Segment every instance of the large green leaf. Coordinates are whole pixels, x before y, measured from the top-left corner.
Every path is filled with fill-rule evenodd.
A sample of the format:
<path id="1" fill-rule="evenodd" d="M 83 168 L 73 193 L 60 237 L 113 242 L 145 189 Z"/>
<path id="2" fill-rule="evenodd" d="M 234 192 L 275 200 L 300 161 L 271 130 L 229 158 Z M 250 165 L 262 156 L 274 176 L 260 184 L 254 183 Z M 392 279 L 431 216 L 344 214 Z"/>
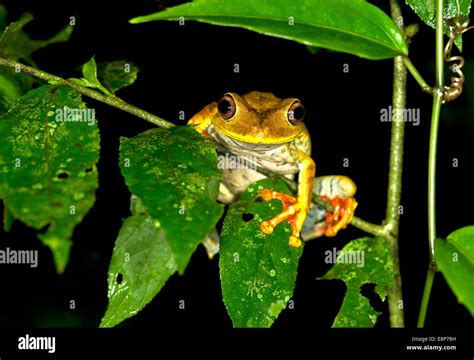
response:
<path id="1" fill-rule="evenodd" d="M 29 55 L 34 51 L 53 43 L 68 41 L 73 29 L 73 27 L 69 25 L 64 28 L 54 36 L 52 38 L 44 40 L 33 40 L 23 31 L 23 27 L 34 19 L 31 14 L 25 13 L 18 21 L 14 22 L 7 27 L 0 38 L 0 55 L 15 59 L 24 58 L 22 59 L 30 60 Z"/>
<path id="2" fill-rule="evenodd" d="M 436 27 L 436 0 L 406 0 L 406 3 L 411 7 L 424 23 L 435 29 Z M 448 36 L 450 36 L 450 30 L 447 21 L 455 16 L 460 15 L 469 16 L 470 9 L 472 0 L 444 0 L 443 23 L 444 21 L 444 33 Z M 462 39 L 460 35 L 456 42 L 455 42 L 459 49 L 462 50 Z"/>
<path id="3" fill-rule="evenodd" d="M 474 226 L 469 226 L 457 230 L 449 235 L 446 240 L 442 239 L 436 239 L 435 244 L 435 254 L 437 267 L 443 274 L 447 281 L 451 289 L 456 296 L 459 302 L 465 305 L 474 317 Z"/>
<path id="4" fill-rule="evenodd" d="M 119 90 L 132 84 L 136 81 L 139 69 L 132 63 L 124 60 L 118 60 L 111 62 L 98 64 L 98 76 L 102 83 L 113 93 Z"/>
<path id="5" fill-rule="evenodd" d="M 220 273 L 223 299 L 235 327 L 270 327 L 280 313 L 286 306 L 293 293 L 295 284 L 299 259 L 302 253 L 302 248 L 296 249 L 287 244 L 292 229 L 287 223 L 278 225 L 272 235 L 266 235 L 260 229 L 260 224 L 263 220 L 267 220 L 278 214 L 282 209 L 281 200 L 259 201 L 259 197 L 263 188 L 269 188 L 279 192 L 290 193 L 283 181 L 279 180 L 265 179 L 249 186 L 239 201 L 231 205 L 223 225 L 220 254 Z"/>
<path id="6" fill-rule="evenodd" d="M 186 126 L 167 129 L 161 128 L 147 131 L 133 138 L 122 138 L 120 149 L 120 165 L 122 173 L 130 190 L 142 200 L 151 217 L 159 221 L 165 232 L 174 254 L 180 274 L 183 273 L 190 257 L 198 245 L 214 227 L 221 216 L 223 211 L 223 206 L 216 203 L 220 180 L 220 172 L 217 168 L 217 157 L 213 144 L 205 140 L 194 128 Z"/>
<path id="7" fill-rule="evenodd" d="M 325 262 L 336 264 L 320 279 L 339 279 L 344 281 L 347 287 L 347 291 L 341 308 L 333 324 L 333 327 L 373 327 L 380 313 L 371 307 L 369 299 L 361 294 L 362 286 L 366 284 L 376 284 L 375 292 L 383 301 L 387 295 L 386 289 L 391 283 L 393 278 L 392 259 L 390 251 L 384 238 L 378 237 L 375 238 L 365 237 L 350 242 L 338 253 L 333 249 L 326 252 Z"/>
<path id="8" fill-rule="evenodd" d="M 116 241 L 108 274 L 108 292 L 109 304 L 100 326 L 105 327 L 112 327 L 139 312 L 144 306 L 148 304 L 161 289 L 171 275 L 177 271 L 177 266 L 170 245 L 166 239 L 165 232 L 158 222 L 152 219 L 136 197 L 132 197 L 132 216 L 125 220 Z"/>
<path id="9" fill-rule="evenodd" d="M 80 95 L 66 87 L 45 85 L 20 98 L 15 106 L 7 113 L 0 117 L 0 137 L 2 141 L 0 147 L 0 196 L 13 216 L 33 228 L 47 230 L 38 237 L 52 250 L 58 272 L 62 272 L 67 264 L 74 227 L 82 220 L 94 203 L 98 180 L 96 165 L 99 157 L 99 133 L 93 113 L 82 103 Z"/>
<path id="10" fill-rule="evenodd" d="M 194 20 L 219 25 L 240 27 L 264 34 L 292 40 L 304 44 L 348 53 L 371 59 L 380 59 L 389 58 L 399 55 L 407 55 L 408 49 L 403 35 L 393 21 L 383 12 L 375 6 L 360 0 L 252 0 L 231 1 L 211 0 L 197 0 L 193 2 L 176 6 L 154 14 L 138 17 L 131 20 L 132 24 L 158 20 Z"/>

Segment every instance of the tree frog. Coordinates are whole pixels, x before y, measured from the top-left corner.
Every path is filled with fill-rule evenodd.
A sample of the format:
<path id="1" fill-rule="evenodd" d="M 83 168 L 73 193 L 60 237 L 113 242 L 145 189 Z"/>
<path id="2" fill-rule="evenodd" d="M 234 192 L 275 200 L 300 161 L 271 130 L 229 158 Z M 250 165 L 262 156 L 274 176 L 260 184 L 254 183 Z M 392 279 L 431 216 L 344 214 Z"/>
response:
<path id="1" fill-rule="evenodd" d="M 353 197 L 356 191 L 356 186 L 352 180 L 344 176 L 326 176 L 315 178 L 315 163 L 311 157 L 311 141 L 309 133 L 303 122 L 305 111 L 301 102 L 294 98 L 281 99 L 268 92 L 253 91 L 241 96 L 235 93 L 227 93 L 217 102 L 210 103 L 189 120 L 188 124 L 193 125 L 200 134 L 210 138 L 220 147 L 232 155 L 219 158 L 223 174 L 218 201 L 228 204 L 236 201 L 241 193 L 251 184 L 266 177 L 258 168 L 292 179 L 298 173 L 297 197 L 265 189 L 261 192 L 264 200 L 279 199 L 283 204 L 283 211 L 274 217 L 261 222 L 260 228 L 263 233 L 270 234 L 279 223 L 286 221 L 291 225 L 292 232 L 289 238 L 289 245 L 296 248 L 302 246 L 301 238 L 306 241 L 323 235 L 334 236 L 351 221 L 357 203 Z M 218 251 L 217 237 L 215 232 L 204 243 L 210 257 Z M 332 205 L 334 212 L 329 212 L 311 202 L 313 192 Z M 246 167 L 235 166 L 238 161 L 231 156 L 246 160 Z"/>

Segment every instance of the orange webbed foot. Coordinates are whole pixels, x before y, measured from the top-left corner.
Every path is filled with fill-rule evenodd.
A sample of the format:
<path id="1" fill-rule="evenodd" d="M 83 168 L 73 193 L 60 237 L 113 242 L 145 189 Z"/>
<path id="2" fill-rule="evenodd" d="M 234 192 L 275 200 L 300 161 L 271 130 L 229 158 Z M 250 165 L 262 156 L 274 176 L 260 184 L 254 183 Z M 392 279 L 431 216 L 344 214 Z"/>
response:
<path id="1" fill-rule="evenodd" d="M 287 221 L 290 225 L 292 229 L 292 233 L 289 239 L 289 245 L 296 248 L 300 247 L 302 243 L 300 237 L 300 231 L 307 214 L 307 210 L 298 202 L 296 198 L 290 195 L 269 190 L 265 188 L 262 192 L 262 198 L 265 200 L 279 199 L 283 205 L 283 211 L 271 219 L 262 222 L 260 225 L 260 230 L 266 234 L 272 234 L 276 226 L 283 221 Z"/>
<path id="2" fill-rule="evenodd" d="M 330 199 L 324 195 L 321 200 L 325 201 L 332 205 L 333 209 L 333 212 L 326 211 L 326 219 L 325 221 L 327 225 L 324 234 L 329 237 L 333 237 L 342 229 L 346 228 L 352 219 L 355 210 L 358 204 L 356 200 L 352 197 L 337 197 Z"/>

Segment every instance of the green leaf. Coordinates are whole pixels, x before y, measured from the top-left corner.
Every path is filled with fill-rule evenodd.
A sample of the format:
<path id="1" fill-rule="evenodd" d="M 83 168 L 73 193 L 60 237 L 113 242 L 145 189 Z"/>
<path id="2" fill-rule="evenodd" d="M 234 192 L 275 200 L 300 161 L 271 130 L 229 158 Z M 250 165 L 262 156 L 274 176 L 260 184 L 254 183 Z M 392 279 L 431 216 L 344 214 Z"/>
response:
<path id="1" fill-rule="evenodd" d="M 130 62 L 123 60 L 118 60 L 113 62 L 98 64 L 98 76 L 101 82 L 113 93 L 119 90 L 132 84 L 136 81 L 139 69 L 135 65 Z"/>
<path id="2" fill-rule="evenodd" d="M 54 36 L 52 38 L 44 40 L 32 40 L 27 34 L 23 32 L 23 27 L 31 21 L 33 20 L 33 16 L 27 12 L 17 21 L 10 24 L 4 31 L 0 40 L 0 55 L 8 57 L 12 59 L 24 59 L 31 62 L 29 55 L 38 49 L 43 48 L 53 43 L 64 42 L 68 41 L 72 33 L 73 27 L 69 25 L 64 28 Z"/>
<path id="3" fill-rule="evenodd" d="M 386 242 L 383 237 L 365 237 L 349 242 L 338 254 L 334 250 L 327 250 L 325 254 L 327 263 L 336 263 L 321 279 L 327 280 L 334 279 L 341 279 L 346 283 L 347 291 L 342 306 L 333 324 L 333 327 L 373 327 L 376 323 L 379 312 L 372 308 L 367 297 L 363 296 L 360 291 L 363 285 L 368 284 L 376 284 L 375 292 L 383 301 L 387 295 L 386 289 L 391 283 L 393 278 L 392 261 L 392 257 Z"/>
<path id="4" fill-rule="evenodd" d="M 302 248 L 296 249 L 288 244 L 291 228 L 287 223 L 278 225 L 272 235 L 266 235 L 260 229 L 260 223 L 264 220 L 268 220 L 282 211 L 282 205 L 280 200 L 264 201 L 258 201 L 263 189 L 268 188 L 281 192 L 290 193 L 284 182 L 280 180 L 265 179 L 251 185 L 241 196 L 241 200 L 231 205 L 224 222 L 221 236 L 220 255 L 220 273 L 223 299 L 235 327 L 270 327 L 280 313 L 286 306 L 293 293 L 296 279 L 299 259 L 302 253 Z"/>
<path id="5" fill-rule="evenodd" d="M 90 57 L 92 58 L 82 66 L 82 73 L 85 79 L 91 83 L 96 85 L 100 84 L 97 78 L 97 66 L 94 57 Z"/>
<path id="6" fill-rule="evenodd" d="M 132 216 L 126 219 L 123 224 L 116 241 L 108 273 L 108 293 L 109 303 L 106 313 L 103 318 L 100 327 L 111 327 L 136 314 L 154 298 L 164 285 L 170 276 L 178 270 L 170 245 L 167 240 L 164 229 L 156 221 L 152 219 L 136 197 L 132 197 Z"/>
<path id="7" fill-rule="evenodd" d="M 191 127 L 185 126 L 167 129 L 161 128 L 150 130 L 129 139 L 121 137 L 120 154 L 120 166 L 127 185 L 132 193 L 140 197 L 152 218 L 159 221 L 165 232 L 178 265 L 179 273 L 183 273 L 190 257 L 200 242 L 210 233 L 221 216 L 223 211 L 223 206 L 216 203 L 219 190 L 220 172 L 217 168 L 217 157 L 213 144 L 208 142 Z"/>
<path id="8" fill-rule="evenodd" d="M 11 69 L 4 67 L 0 67 L 0 96 L 11 99 L 17 99 L 26 94 L 32 87 L 33 82 L 32 77 L 23 73 L 18 73 Z"/>
<path id="9" fill-rule="evenodd" d="M 292 0 L 258 0 L 224 1 L 218 0 L 195 0 L 197 1 L 176 6 L 154 14 L 134 18 L 129 21 L 134 24 L 157 20 L 194 20 L 219 25 L 239 27 L 267 35 L 288 39 L 307 45 L 319 47 L 352 54 L 369 59 L 383 59 L 408 54 L 408 48 L 403 35 L 393 21 L 382 11 L 373 5 L 361 0 Z"/>
<path id="10" fill-rule="evenodd" d="M 435 244 L 435 258 L 438 269 L 442 272 L 451 289 L 456 296 L 459 302 L 466 306 L 473 317 L 474 315 L 474 226 L 468 226 L 457 230 L 449 235 L 446 240 L 442 239 L 436 239 Z"/>
<path id="11" fill-rule="evenodd" d="M 435 29 L 436 27 L 436 0 L 406 0 L 406 2 L 420 18 L 424 23 Z M 444 31 L 445 35 L 450 36 L 450 32 L 448 24 L 448 20 L 453 17 L 459 15 L 469 16 L 471 4 L 471 0 L 444 0 L 444 8 L 443 15 Z M 459 50 L 462 51 L 462 38 L 460 35 L 455 42 Z"/>
<path id="12" fill-rule="evenodd" d="M 77 78 L 73 78 L 67 79 L 70 81 L 78 85 L 86 87 L 94 88 L 99 90 L 106 95 L 112 95 L 110 91 L 103 86 L 98 79 L 97 74 L 97 65 L 93 56 L 91 59 L 82 66 L 82 73 L 84 77 L 79 79 Z"/>
<path id="13" fill-rule="evenodd" d="M 94 193 L 98 186 L 98 178 L 96 166 L 99 156 L 99 134 L 94 115 L 83 103 L 79 94 L 66 87 L 46 85 L 30 92 L 18 100 L 17 104 L 7 113 L 0 116 L 0 137 L 2 141 L 0 148 L 0 196 L 13 216 L 32 228 L 44 230 L 38 237 L 52 250 L 58 272 L 62 272 L 67 264 L 71 245 L 71 237 L 75 226 L 80 223 L 94 203 L 95 199 Z"/>

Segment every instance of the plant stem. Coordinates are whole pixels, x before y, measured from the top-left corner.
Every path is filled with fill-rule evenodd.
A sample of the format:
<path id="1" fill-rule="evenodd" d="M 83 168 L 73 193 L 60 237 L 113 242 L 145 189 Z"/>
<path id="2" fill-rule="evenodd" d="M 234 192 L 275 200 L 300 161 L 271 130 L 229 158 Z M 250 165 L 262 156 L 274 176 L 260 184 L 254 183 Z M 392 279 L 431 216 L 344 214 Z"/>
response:
<path id="1" fill-rule="evenodd" d="M 145 120 L 158 126 L 168 128 L 176 125 L 148 112 L 130 104 L 115 96 L 111 96 L 105 95 L 95 90 L 78 85 L 60 77 L 51 74 L 30 66 L 24 65 L 16 61 L 0 56 L 0 64 L 13 69 L 33 76 L 46 81 L 50 83 L 67 86 L 84 95 L 129 113 Z"/>
<path id="2" fill-rule="evenodd" d="M 434 272 L 430 266 L 427 273 L 427 274 L 422 300 L 417 325 L 418 328 L 423 328 L 424 326 L 427 310 L 433 282 L 435 274 L 435 270 Z"/>
<path id="3" fill-rule="evenodd" d="M 351 220 L 350 224 L 355 227 L 359 229 L 375 236 L 385 236 L 386 234 L 385 230 L 383 226 L 370 223 L 362 219 L 355 216 Z"/>
<path id="4" fill-rule="evenodd" d="M 444 48 L 443 33 L 444 27 L 443 20 L 444 0 L 437 0 L 436 3 L 437 8 L 436 9 L 436 86 L 442 91 L 444 84 Z"/>
<path id="5" fill-rule="evenodd" d="M 392 255 L 392 260 L 393 280 L 391 285 L 388 290 L 388 301 L 391 327 L 404 327 L 404 317 L 399 259 L 398 240 L 399 219 L 400 215 L 399 210 L 401 196 L 403 161 L 404 131 L 405 122 L 403 117 L 406 104 L 406 89 L 407 71 L 402 56 L 396 56 L 394 60 L 393 85 L 393 114 L 391 134 L 389 176 L 386 217 L 385 222 L 391 236 L 386 236 Z M 391 12 L 392 19 L 397 23 L 401 31 L 404 32 L 401 10 L 397 0 L 390 0 Z"/>
<path id="6" fill-rule="evenodd" d="M 443 95 L 441 90 L 437 89 L 436 93 L 434 94 L 434 98 L 432 110 L 431 127 L 430 131 L 429 150 L 428 175 L 428 230 L 430 267 L 434 267 L 435 261 L 434 244 L 436 237 L 436 169 L 437 145 L 439 126 L 439 121 Z"/>
<path id="7" fill-rule="evenodd" d="M 429 263 L 422 300 L 419 313 L 417 327 L 424 327 L 425 320 L 433 283 L 436 271 L 435 253 L 436 225 L 436 172 L 437 146 L 440 114 L 443 99 L 444 83 L 444 56 L 443 27 L 443 20 L 444 0 L 436 0 L 436 11 L 436 88 L 433 94 L 434 98 L 433 101 L 429 147 L 428 178 L 428 225 Z"/>
<path id="8" fill-rule="evenodd" d="M 408 57 L 404 56 L 403 58 L 403 62 L 406 67 L 411 74 L 421 87 L 424 92 L 433 93 L 433 88 L 429 86 L 415 67 L 411 61 Z"/>

